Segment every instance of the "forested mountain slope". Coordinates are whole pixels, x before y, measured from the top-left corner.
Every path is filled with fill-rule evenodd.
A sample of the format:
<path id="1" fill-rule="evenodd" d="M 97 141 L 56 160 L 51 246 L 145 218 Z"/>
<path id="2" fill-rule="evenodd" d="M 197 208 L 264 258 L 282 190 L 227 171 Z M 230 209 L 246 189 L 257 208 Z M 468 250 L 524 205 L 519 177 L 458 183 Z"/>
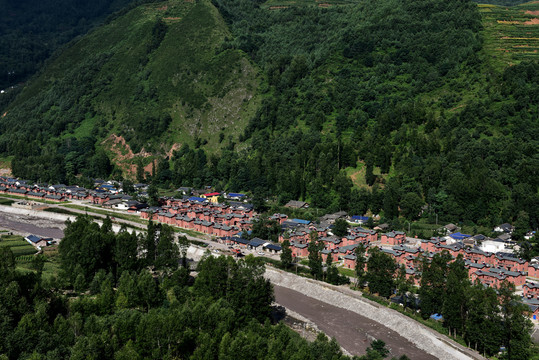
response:
<path id="1" fill-rule="evenodd" d="M 360 213 L 370 210 L 391 219 L 401 214 L 414 219 L 424 204 L 429 205 L 424 215 L 488 225 L 524 216 L 532 227 L 538 226 L 539 120 L 539 68 L 533 47 L 521 57 L 500 53 L 493 40 L 506 40 L 488 21 L 517 28 L 524 24 L 505 23 L 503 8 L 498 8 L 489 16 L 472 1 L 415 0 L 411 1 L 387 0 L 347 3 L 327 2 L 320 6 L 284 2 L 278 6 L 245 0 L 188 3 L 172 1 L 142 6 L 84 38 L 63 54 L 11 104 L 1 122 L 0 153 L 14 155 L 13 170 L 17 176 L 65 181 L 80 173 L 104 177 L 113 170 L 107 158 L 119 158 L 104 141 L 112 134 L 123 136 L 134 153 L 139 153 L 145 162 L 167 152 L 175 143 L 184 145 L 167 161 L 160 161 L 153 181 L 163 184 L 193 186 L 213 184 L 220 188 L 274 196 L 282 203 L 290 199 L 304 199 L 316 207 Z M 513 10 L 533 24 L 537 4 L 530 3 Z M 531 43 L 512 46 L 530 45 L 538 36 L 538 26 L 531 24 L 524 30 Z"/>
<path id="2" fill-rule="evenodd" d="M 165 150 L 160 145 L 168 144 L 167 152 L 173 143 L 187 141 L 200 135 L 216 145 L 225 135 L 242 132 L 256 97 L 255 92 L 258 86 L 257 70 L 242 52 L 235 50 L 221 50 L 220 45 L 229 34 L 227 27 L 217 11 L 209 2 L 169 1 L 142 5 L 93 32 L 74 44 L 48 65 L 43 74 L 25 88 L 10 107 L 2 123 L 3 133 L 20 134 L 20 137 L 4 136 L 4 145 L 16 154 L 25 154 L 23 161 L 14 163 L 14 171 L 31 177 L 36 175 L 44 179 L 58 173 L 72 176 L 85 171 L 89 175 L 108 176 L 111 169 L 101 151 L 94 153 L 94 145 L 106 147 L 102 143 L 111 133 L 125 138 L 134 153 Z M 46 155 L 67 154 L 66 162 L 58 168 L 46 166 L 63 160 L 42 159 L 41 144 L 56 147 Z"/>
<path id="3" fill-rule="evenodd" d="M 18 1 L 6 0 L 0 0 L 0 56 L 0 90 L 26 79 L 40 68 L 41 64 L 60 46 L 77 36 L 83 34 L 106 18 L 110 14 L 121 9 L 133 1 L 129 0 L 97 0 L 89 2 L 83 2 L 75 0 L 22 0 Z"/>

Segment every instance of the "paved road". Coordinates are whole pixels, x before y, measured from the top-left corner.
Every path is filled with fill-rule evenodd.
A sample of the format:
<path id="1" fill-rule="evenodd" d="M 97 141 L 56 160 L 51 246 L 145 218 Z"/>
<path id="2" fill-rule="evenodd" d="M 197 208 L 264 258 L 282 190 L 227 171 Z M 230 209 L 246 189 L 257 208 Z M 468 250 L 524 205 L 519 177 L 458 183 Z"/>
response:
<path id="1" fill-rule="evenodd" d="M 275 285 L 275 297 L 277 303 L 303 316 L 316 324 L 318 328 L 329 336 L 334 337 L 344 349 L 353 355 L 364 355 L 367 348 L 372 340 L 377 339 L 383 340 L 391 352 L 389 357 L 398 357 L 405 354 L 412 360 L 431 360 L 437 358 L 419 349 L 412 343 L 404 338 L 394 331 L 376 322 L 351 311 L 337 307 L 309 297 L 299 292 Z"/>
<path id="2" fill-rule="evenodd" d="M 84 206 L 85 210 L 78 209 L 70 207 L 62 206 L 58 204 L 47 204 L 46 207 L 56 208 L 68 211 L 74 214 L 87 214 L 93 217 L 104 219 L 108 216 L 92 211 L 93 210 L 104 210 L 112 214 L 116 213 L 124 215 L 128 213 L 125 211 L 110 209 L 106 209 L 81 201 L 70 201 L 78 206 Z M 221 244 L 211 240 L 210 236 L 202 234 L 195 236 L 180 232 L 175 233 L 176 237 L 183 235 L 189 240 L 200 241 L 208 244 L 210 249 L 217 249 L 217 255 L 229 250 L 227 245 Z M 113 223 L 121 225 L 126 225 L 136 229 L 147 230 L 147 224 L 123 219 L 118 217 L 114 217 Z M 59 232 L 51 235 L 37 229 L 25 228 L 21 228 L 21 234 L 28 235 L 25 233 L 35 233 L 44 236 L 51 236 L 57 238 L 63 238 L 63 226 L 60 226 Z M 31 213 L 39 218 L 52 220 L 53 215 L 59 216 L 57 213 L 53 213 L 41 211 L 30 210 L 26 213 Z M 14 230 L 18 229 L 9 222 L 9 212 L 13 207 L 4 206 L 6 219 L 4 227 Z M 250 250 L 241 248 L 242 252 L 246 255 L 251 253 L 255 256 L 259 256 L 256 250 Z M 280 255 L 265 253 L 263 256 L 278 260 Z M 0 226 L 2 226 L 2 220 L 0 217 Z M 66 214 L 64 219 L 70 216 Z M 58 223 L 53 226 L 58 226 Z"/>

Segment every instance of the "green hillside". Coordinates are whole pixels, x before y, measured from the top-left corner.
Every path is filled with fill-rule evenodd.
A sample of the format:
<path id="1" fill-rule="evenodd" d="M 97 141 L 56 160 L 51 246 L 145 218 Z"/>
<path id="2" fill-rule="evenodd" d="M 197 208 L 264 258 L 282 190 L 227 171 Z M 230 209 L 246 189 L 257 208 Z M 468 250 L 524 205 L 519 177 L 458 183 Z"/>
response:
<path id="1" fill-rule="evenodd" d="M 79 150 L 81 142 L 103 148 L 114 162 L 116 156 L 124 162 L 126 152 L 165 154 L 175 144 L 194 143 L 196 137 L 204 138 L 209 147 L 218 147 L 220 140 L 237 138 L 257 103 L 258 71 L 241 52 L 234 50 L 221 50 L 220 45 L 230 33 L 214 6 L 207 2 L 168 1 L 140 6 L 86 36 L 65 51 L 45 69 L 41 75 L 26 88 L 8 109 L 2 125 L 9 133 L 22 133 L 27 140 L 19 151 L 26 153 L 33 151 L 26 148 L 32 141 L 47 142 L 54 138 L 64 142 L 76 152 L 71 171 L 76 174 L 89 166 L 79 155 L 86 156 L 86 146 Z M 113 144 L 101 143 L 111 134 L 123 137 L 130 146 L 115 152 L 109 151 Z"/>
<path id="2" fill-rule="evenodd" d="M 360 215 L 370 210 L 392 220 L 400 215 L 412 221 L 423 207 L 423 217 L 485 226 L 520 219 L 533 228 L 539 226 L 539 119 L 539 69 L 534 40 L 538 38 L 537 4 L 529 3 L 514 7 L 478 6 L 472 1 L 412 0 L 348 1 L 281 1 L 215 0 L 194 2 L 170 1 L 142 5 L 88 35 L 57 57 L 12 103 L 0 123 L 0 155 L 13 157 L 12 168 L 16 176 L 46 180 L 74 182 L 77 175 L 144 178 L 144 171 L 156 172 L 145 180 L 172 187 L 213 185 L 220 189 L 254 192 L 256 198 L 271 197 L 282 203 L 299 198 L 327 211 L 347 210 Z"/>

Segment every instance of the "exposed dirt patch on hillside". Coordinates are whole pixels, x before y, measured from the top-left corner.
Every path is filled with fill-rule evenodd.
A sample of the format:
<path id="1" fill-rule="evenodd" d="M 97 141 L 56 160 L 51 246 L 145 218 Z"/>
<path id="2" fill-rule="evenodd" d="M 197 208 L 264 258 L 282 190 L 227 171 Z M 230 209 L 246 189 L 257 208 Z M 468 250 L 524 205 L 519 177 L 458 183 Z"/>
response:
<path id="1" fill-rule="evenodd" d="M 538 25 L 539 23 L 539 18 L 534 18 L 529 20 L 525 22 L 524 21 L 524 25 Z"/>
<path id="2" fill-rule="evenodd" d="M 172 145 L 171 149 L 167 152 L 167 156 L 168 158 L 172 158 L 173 154 L 174 151 L 180 149 L 182 145 L 181 143 L 176 143 Z"/>
<path id="3" fill-rule="evenodd" d="M 537 16 L 539 15 L 539 10 L 531 11 L 532 10 L 528 10 L 524 12 L 527 14 Z"/>
<path id="4" fill-rule="evenodd" d="M 133 163 L 133 160 L 142 158 L 143 159 L 156 156 L 163 155 L 163 153 L 157 154 L 150 153 L 143 148 L 138 153 L 134 153 L 129 145 L 123 136 L 119 136 L 115 134 L 112 134 L 101 143 L 105 148 L 113 154 L 112 162 L 121 169 L 124 175 L 130 178 L 134 177 L 137 171 L 137 165 Z M 156 160 L 152 161 L 144 167 L 144 171 L 152 175 L 157 165 Z M 174 151 L 179 149 L 182 144 L 180 143 L 175 143 L 169 150 L 164 152 L 169 158 L 172 157 Z"/>

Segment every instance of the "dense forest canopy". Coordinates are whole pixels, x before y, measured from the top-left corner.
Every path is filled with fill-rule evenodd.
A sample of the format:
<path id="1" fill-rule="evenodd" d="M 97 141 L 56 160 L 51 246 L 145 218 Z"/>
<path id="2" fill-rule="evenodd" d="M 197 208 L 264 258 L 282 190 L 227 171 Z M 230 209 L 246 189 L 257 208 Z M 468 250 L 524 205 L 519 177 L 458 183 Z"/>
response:
<path id="1" fill-rule="evenodd" d="M 38 79 L 16 99 L 1 122 L 0 153 L 15 156 L 11 166 L 16 176 L 47 181 L 76 181 L 76 175 L 121 177 L 121 171 L 103 140 L 112 133 L 123 135 L 135 153 L 144 149 L 163 154 L 151 181 L 164 185 L 201 187 L 208 184 L 235 191 L 251 191 L 260 197 L 273 196 L 282 204 L 291 199 L 304 199 L 319 208 L 364 213 L 369 210 L 391 219 L 403 214 L 413 221 L 424 208 L 423 216 L 488 226 L 522 217 L 532 229 L 539 226 L 538 192 L 539 146 L 539 66 L 536 59 L 529 57 L 499 72 L 492 65 L 488 54 L 484 49 L 485 33 L 477 6 L 472 1 L 398 0 L 365 1 L 326 8 L 297 5 L 272 11 L 259 2 L 246 0 L 202 2 L 181 7 L 181 23 L 153 20 L 137 30 L 145 36 L 129 57 L 115 46 L 116 37 L 103 45 L 102 53 L 80 41 L 74 48 L 92 55 L 73 63 L 62 76 L 53 68 L 46 70 L 56 75 Z M 158 65 L 176 44 L 174 40 L 198 22 L 197 32 L 210 41 L 204 50 L 185 40 L 184 46 L 200 58 L 176 62 L 180 76 L 158 72 Z M 228 102 L 234 88 L 255 90 L 238 102 L 245 105 L 236 115 L 233 129 L 222 115 L 220 130 L 204 113 L 219 101 Z M 162 146 L 180 139 L 182 146 L 166 162 Z M 144 12 L 137 8 L 113 24 L 132 24 Z M 235 83 L 227 76 L 240 69 L 245 76 Z M 207 34 L 204 26 L 217 26 L 218 36 Z M 173 2 L 164 2 L 154 9 L 172 9 Z M 52 85 L 45 90 L 39 81 Z M 220 66 L 225 63 L 233 64 L 232 69 Z M 106 27 L 99 36 L 106 38 Z"/>

